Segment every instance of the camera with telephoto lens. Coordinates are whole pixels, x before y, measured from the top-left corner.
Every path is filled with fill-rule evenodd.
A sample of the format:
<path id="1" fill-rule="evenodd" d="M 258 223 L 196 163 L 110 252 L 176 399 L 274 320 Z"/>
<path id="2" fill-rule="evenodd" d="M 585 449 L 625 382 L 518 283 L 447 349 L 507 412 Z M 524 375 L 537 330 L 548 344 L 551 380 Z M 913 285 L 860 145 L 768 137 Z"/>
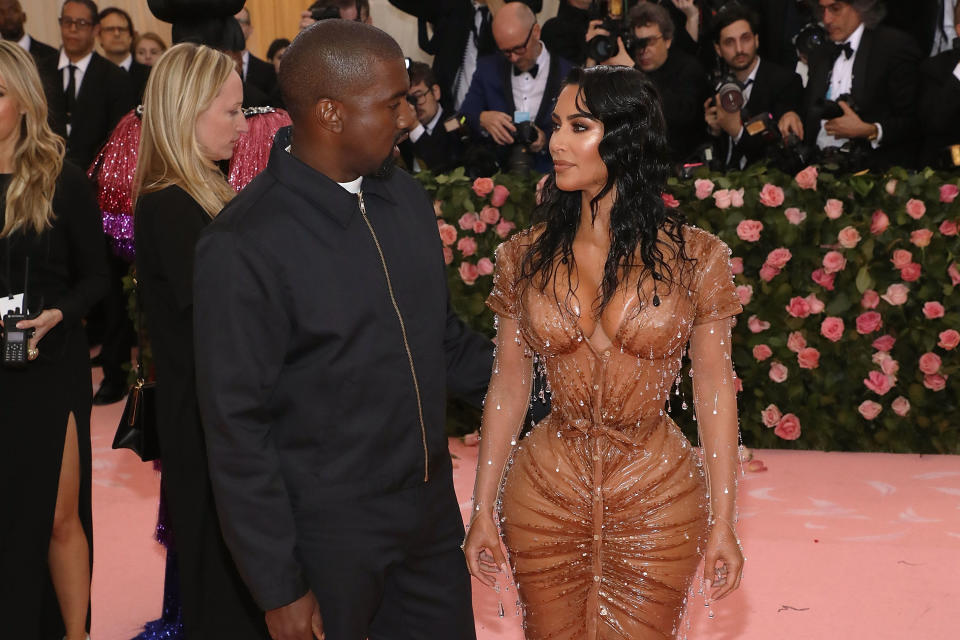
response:
<path id="1" fill-rule="evenodd" d="M 800 59 L 807 61 L 812 52 L 830 43 L 828 35 L 823 26 L 816 22 L 811 22 L 802 27 L 793 39 L 793 43 Z"/>
<path id="2" fill-rule="evenodd" d="M 611 35 L 596 35 L 587 42 L 587 56 L 597 63 L 601 63 L 619 54 L 618 36 L 622 41 L 626 51 L 632 58 L 638 49 L 642 50 L 648 43 L 648 39 L 637 39 L 629 28 L 625 19 L 626 11 L 624 0 L 607 0 L 606 2 L 600 1 L 595 1 L 590 5 L 589 14 L 589 20 L 604 20 L 600 27 Z"/>
<path id="3" fill-rule="evenodd" d="M 743 91 L 743 85 L 738 81 L 737 77 L 724 66 L 714 72 L 714 83 L 716 98 L 711 98 L 710 103 L 712 105 L 718 101 L 721 108 L 728 113 L 735 113 L 741 111 L 745 105 L 746 101 Z"/>
<path id="4" fill-rule="evenodd" d="M 530 148 L 536 141 L 538 137 L 538 131 L 530 119 L 529 113 L 517 111 L 514 115 L 515 131 L 513 135 L 514 142 L 511 146 L 507 163 L 507 170 L 512 173 L 526 174 L 531 172 L 533 167 L 533 153 Z"/>

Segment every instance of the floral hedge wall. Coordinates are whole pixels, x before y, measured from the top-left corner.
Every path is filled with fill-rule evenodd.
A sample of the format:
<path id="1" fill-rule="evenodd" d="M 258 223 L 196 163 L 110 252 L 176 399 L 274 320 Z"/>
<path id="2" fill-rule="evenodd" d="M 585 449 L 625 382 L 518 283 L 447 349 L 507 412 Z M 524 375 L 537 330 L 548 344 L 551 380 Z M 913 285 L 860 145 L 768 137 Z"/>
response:
<path id="1" fill-rule="evenodd" d="M 702 173 L 690 181 L 671 180 L 664 201 L 680 208 L 690 222 L 719 235 L 732 249 L 735 280 L 744 309 L 735 329 L 734 360 L 742 385 L 739 401 L 744 443 L 748 446 L 907 452 L 960 453 L 960 289 L 960 202 L 957 175 L 894 169 L 884 175 L 836 176 L 811 166 L 793 177 L 759 165 L 742 172 L 720 174 Z M 537 178 L 501 175 L 472 182 L 460 171 L 447 175 L 420 174 L 421 180 L 434 197 L 455 309 L 472 327 L 492 334 L 492 314 L 482 304 L 492 285 L 493 254 L 498 243 L 527 224 L 534 205 Z M 454 410 L 454 430 L 473 431 L 477 416 Z"/>

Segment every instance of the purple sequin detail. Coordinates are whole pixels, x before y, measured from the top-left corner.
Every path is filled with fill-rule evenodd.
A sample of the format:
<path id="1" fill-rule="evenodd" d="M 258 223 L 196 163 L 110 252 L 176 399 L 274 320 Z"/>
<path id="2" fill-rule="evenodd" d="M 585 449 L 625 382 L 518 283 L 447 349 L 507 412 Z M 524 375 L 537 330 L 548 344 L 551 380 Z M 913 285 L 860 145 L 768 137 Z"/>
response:
<path id="1" fill-rule="evenodd" d="M 102 211 L 103 227 L 105 234 L 110 237 L 110 243 L 114 254 L 128 262 L 133 262 L 135 257 L 134 240 L 134 220 L 132 215 L 125 213 L 111 213 L 107 211 Z"/>

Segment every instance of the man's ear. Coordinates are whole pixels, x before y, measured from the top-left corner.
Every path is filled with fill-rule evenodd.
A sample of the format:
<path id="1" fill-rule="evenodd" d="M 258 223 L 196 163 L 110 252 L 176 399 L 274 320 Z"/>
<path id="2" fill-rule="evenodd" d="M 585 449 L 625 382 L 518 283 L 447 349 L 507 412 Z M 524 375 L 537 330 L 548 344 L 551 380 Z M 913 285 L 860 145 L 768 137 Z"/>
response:
<path id="1" fill-rule="evenodd" d="M 343 106 L 340 102 L 327 98 L 322 98 L 317 102 L 314 112 L 316 121 L 319 126 L 333 133 L 340 133 L 343 129 Z"/>
<path id="2" fill-rule="evenodd" d="M 435 84 L 431 88 L 431 92 L 434 97 L 438 102 L 441 98 L 441 91 L 440 86 Z"/>

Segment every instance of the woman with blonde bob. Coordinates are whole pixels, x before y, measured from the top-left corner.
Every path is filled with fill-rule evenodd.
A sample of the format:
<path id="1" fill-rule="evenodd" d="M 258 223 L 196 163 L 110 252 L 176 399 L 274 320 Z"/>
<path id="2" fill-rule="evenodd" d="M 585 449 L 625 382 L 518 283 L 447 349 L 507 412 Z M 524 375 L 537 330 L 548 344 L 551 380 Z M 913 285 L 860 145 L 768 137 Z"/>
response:
<path id="1" fill-rule="evenodd" d="M 192 321 L 192 287 L 195 244 L 201 232 L 235 194 L 217 164 L 231 157 L 237 139 L 248 130 L 242 108 L 242 83 L 229 56 L 205 46 L 183 42 L 169 49 L 154 66 L 144 93 L 142 126 L 135 185 L 135 238 L 139 299 L 151 343 L 157 381 L 157 414 L 162 470 L 162 488 L 169 512 L 179 572 L 185 638 L 268 638 L 263 618 L 236 571 L 222 537 L 215 510 L 196 395 Z"/>
<path id="2" fill-rule="evenodd" d="M 107 263 L 99 211 L 91 186 L 80 169 L 64 161 L 64 143 L 47 125 L 47 105 L 33 58 L 14 42 L 0 41 L 0 319 L 16 308 L 30 311 L 30 319 L 16 321 L 16 328 L 32 331 L 26 346 L 26 361 L 18 366 L 8 362 L 0 363 L 0 453 L 0 626 L 3 636 L 27 640 L 65 635 L 66 640 L 84 640 L 88 629 L 92 561 L 90 416 L 92 405 L 89 352 L 81 319 L 107 289 Z"/>

